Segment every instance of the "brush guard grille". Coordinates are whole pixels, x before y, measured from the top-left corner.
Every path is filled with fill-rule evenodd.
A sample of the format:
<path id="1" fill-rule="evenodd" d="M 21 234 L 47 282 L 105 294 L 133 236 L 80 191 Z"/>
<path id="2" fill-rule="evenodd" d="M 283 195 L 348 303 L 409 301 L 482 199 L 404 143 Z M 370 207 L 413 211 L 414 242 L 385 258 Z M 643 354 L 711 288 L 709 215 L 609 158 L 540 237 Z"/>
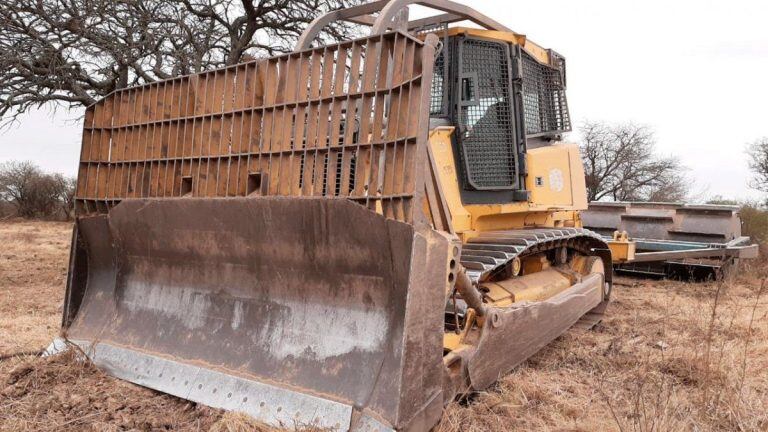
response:
<path id="1" fill-rule="evenodd" d="M 526 130 L 527 136 L 531 137 L 558 134 L 571 131 L 571 124 L 565 91 L 564 59 L 551 52 L 554 62 L 559 67 L 553 67 L 539 62 L 523 50 L 522 55 L 523 89 L 523 101 Z"/>
<path id="2" fill-rule="evenodd" d="M 420 187 L 424 147 L 428 138 L 426 123 L 419 121 L 427 115 L 435 46 L 400 31 L 249 62 L 114 92 L 86 109 L 83 138 L 75 199 L 77 215 L 107 213 L 125 199 L 190 197 L 227 198 L 262 196 L 314 196 L 347 198 L 396 220 L 411 222 Z"/>
<path id="3" fill-rule="evenodd" d="M 462 141 L 461 151 L 466 170 L 467 180 L 472 187 L 479 190 L 513 189 L 518 187 L 517 154 L 515 141 L 513 109 L 511 105 L 510 88 L 509 48 L 507 44 L 468 38 L 461 41 L 460 50 L 460 75 L 459 86 L 460 98 L 458 114 Z"/>
<path id="4" fill-rule="evenodd" d="M 430 116 L 435 117 L 447 116 L 446 97 L 446 81 L 447 74 L 445 57 L 447 49 L 443 48 L 436 57 L 434 65 L 434 72 L 430 97 Z"/>

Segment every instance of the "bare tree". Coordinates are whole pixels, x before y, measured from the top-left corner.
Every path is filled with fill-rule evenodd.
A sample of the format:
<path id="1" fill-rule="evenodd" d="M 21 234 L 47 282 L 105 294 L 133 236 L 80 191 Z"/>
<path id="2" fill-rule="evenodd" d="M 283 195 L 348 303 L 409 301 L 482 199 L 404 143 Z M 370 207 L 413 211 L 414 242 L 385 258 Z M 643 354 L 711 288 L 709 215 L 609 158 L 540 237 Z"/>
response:
<path id="1" fill-rule="evenodd" d="M 762 192 L 768 193 L 768 137 L 763 137 L 747 145 L 748 165 L 753 175 L 750 183 L 750 187 Z"/>
<path id="2" fill-rule="evenodd" d="M 18 215 L 24 217 L 50 217 L 60 212 L 68 219 L 71 215 L 74 192 L 75 179 L 58 174 L 47 174 L 31 162 L 12 162 L 0 164 L 0 200 L 9 202 L 15 206 Z"/>
<path id="3" fill-rule="evenodd" d="M 35 179 L 41 174 L 38 168 L 30 162 L 8 162 L 0 165 L 0 199 L 16 205 L 18 214 L 23 213 L 28 206 L 25 204 L 31 201 L 32 190 Z"/>
<path id="4" fill-rule="evenodd" d="M 74 213 L 75 199 L 75 194 L 77 182 L 76 177 L 69 176 L 65 176 L 59 173 L 50 175 L 54 187 L 52 188 L 59 206 L 61 213 L 67 220 L 72 219 Z"/>
<path id="5" fill-rule="evenodd" d="M 270 55 L 290 50 L 294 42 L 308 23 L 323 12 L 356 3 L 361 0 L 3 0 L 0 5 L 0 119 L 6 124 L 30 108 L 53 103 L 70 107 L 89 105 L 99 98 L 117 89 L 240 62 L 248 57 Z M 336 23 L 327 27 L 322 39 L 343 39 L 355 32 L 355 28 L 345 24 Z"/>
<path id="6" fill-rule="evenodd" d="M 631 124 L 610 125 L 600 122 L 587 122 L 580 129 L 582 140 L 580 147 L 585 168 L 586 182 L 589 201 L 595 201 L 608 199 L 620 201 L 684 201 L 691 186 L 684 175 L 685 169 L 677 158 L 656 155 L 654 134 L 648 127 Z"/>

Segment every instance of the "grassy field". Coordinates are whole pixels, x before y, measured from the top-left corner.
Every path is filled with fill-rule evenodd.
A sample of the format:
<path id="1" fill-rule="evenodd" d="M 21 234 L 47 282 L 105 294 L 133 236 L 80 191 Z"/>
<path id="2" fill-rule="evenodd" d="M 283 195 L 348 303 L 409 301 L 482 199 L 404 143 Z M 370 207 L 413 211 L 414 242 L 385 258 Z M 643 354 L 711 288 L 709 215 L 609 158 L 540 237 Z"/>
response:
<path id="1" fill-rule="evenodd" d="M 555 431 L 768 431 L 768 290 L 759 281 L 768 274 L 764 261 L 741 267 L 722 283 L 694 284 L 619 278 L 613 302 L 603 323 L 591 331 L 571 330 L 500 381 L 495 388 L 449 406 L 438 431 L 550 430 Z M 43 348 L 58 332 L 72 225 L 64 223 L 0 222 L 0 359 L 0 431 L 47 430 L 97 431 L 130 430 L 225 431 L 267 430 L 245 417 L 200 406 L 105 376 L 90 365 L 78 363 L 69 354 L 43 359 L 30 354 Z"/>

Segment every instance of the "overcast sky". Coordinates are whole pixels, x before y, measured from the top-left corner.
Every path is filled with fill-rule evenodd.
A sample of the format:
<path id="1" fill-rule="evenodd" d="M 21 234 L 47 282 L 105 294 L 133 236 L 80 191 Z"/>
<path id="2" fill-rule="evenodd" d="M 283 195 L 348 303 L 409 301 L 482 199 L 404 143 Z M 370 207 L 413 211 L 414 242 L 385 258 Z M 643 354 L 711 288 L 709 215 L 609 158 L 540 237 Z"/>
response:
<path id="1" fill-rule="evenodd" d="M 478 0 L 468 4 L 546 47 L 554 49 L 566 57 L 568 68 L 568 98 L 572 118 L 577 126 L 586 119 L 645 124 L 655 129 L 659 152 L 681 157 L 700 197 L 719 195 L 734 198 L 758 198 L 758 194 L 747 187 L 748 175 L 744 145 L 768 133 L 768 28 L 765 23 L 768 12 L 768 1 L 673 1 L 647 0 L 643 2 L 550 0 L 535 2 L 513 2 Z M 0 161 L 15 159 L 32 160 L 47 170 L 75 174 L 80 138 L 79 111 L 51 113 L 44 110 L 25 115 L 18 126 L 0 135 Z"/>

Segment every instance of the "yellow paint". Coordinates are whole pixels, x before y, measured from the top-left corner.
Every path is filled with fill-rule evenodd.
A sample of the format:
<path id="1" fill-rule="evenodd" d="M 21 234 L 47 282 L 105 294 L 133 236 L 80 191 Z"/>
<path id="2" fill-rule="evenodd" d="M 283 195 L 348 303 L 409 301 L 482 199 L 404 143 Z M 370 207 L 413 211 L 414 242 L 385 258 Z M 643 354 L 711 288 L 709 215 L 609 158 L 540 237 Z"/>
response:
<path id="1" fill-rule="evenodd" d="M 592 268 L 590 266 L 594 267 L 596 265 L 589 258 L 591 257 L 581 255 L 577 255 L 572 258 L 571 264 L 571 268 L 575 271 L 581 274 L 586 275 L 592 272 Z"/>
<path id="2" fill-rule="evenodd" d="M 494 301 L 494 306 L 503 306 L 509 303 L 525 301 L 542 301 L 553 297 L 571 287 L 573 282 L 565 273 L 555 269 L 548 269 L 519 277 L 511 278 L 495 282 L 489 282 L 482 284 L 485 289 L 493 289 L 498 297 L 501 292 L 507 292 L 507 298 L 500 298 L 499 302 Z"/>
<path id="3" fill-rule="evenodd" d="M 635 257 L 636 247 L 635 241 L 630 240 L 627 232 L 614 231 L 612 240 L 607 242 L 611 252 L 612 260 L 615 262 L 626 262 L 633 261 Z"/>
<path id="4" fill-rule="evenodd" d="M 528 175 L 526 179 L 526 189 L 531 192 L 529 201 L 479 205 L 481 204 L 464 205 L 461 201 L 457 170 L 451 140 L 455 127 L 438 127 L 430 131 L 430 144 L 447 206 L 451 215 L 454 231 L 465 241 L 483 231 L 539 226 L 544 227 L 581 227 L 578 211 L 587 209 L 586 192 L 583 169 L 577 145 L 572 144 L 559 144 L 528 150 L 527 155 Z M 540 178 L 540 183 L 536 183 L 536 178 Z"/>
<path id="5" fill-rule="evenodd" d="M 633 261 L 635 257 L 636 247 L 636 243 L 633 241 L 617 241 L 607 241 L 611 254 L 612 260 L 615 262 L 624 262 Z"/>
<path id="6" fill-rule="evenodd" d="M 528 175 L 526 181 L 526 189 L 531 191 L 531 201 L 533 205 L 541 207 L 563 207 L 582 210 L 587 208 L 587 201 L 585 180 L 583 167 L 579 152 L 578 146 L 574 144 L 556 144 L 527 151 Z"/>
<path id="7" fill-rule="evenodd" d="M 540 272 L 545 269 L 550 267 L 549 261 L 545 255 L 540 254 L 536 255 L 530 256 L 524 259 L 522 263 L 522 271 L 524 275 Z"/>
<path id="8" fill-rule="evenodd" d="M 511 305 L 515 300 L 513 295 L 499 284 L 490 282 L 492 283 L 483 283 L 484 296 L 494 307 L 506 307 Z"/>
<path id="9" fill-rule="evenodd" d="M 450 332 L 445 332 L 444 335 L 444 344 L 443 342 L 444 349 L 454 351 L 460 347 L 465 346 L 465 340 L 472 329 L 474 324 L 478 318 L 474 309 L 468 308 L 466 312 L 464 327 L 460 333 Z"/>
<path id="10" fill-rule="evenodd" d="M 445 332 L 444 335 L 443 347 L 448 350 L 453 351 L 457 349 L 461 344 L 462 336 L 464 335 L 451 332 Z"/>
<path id="11" fill-rule="evenodd" d="M 462 27 L 453 27 L 448 29 L 448 36 L 465 35 L 502 41 L 513 44 L 519 45 L 540 62 L 546 64 L 550 63 L 549 51 L 537 44 L 529 40 L 525 35 L 512 32 L 505 32 Z M 445 33 L 436 31 L 436 35 L 441 36 Z"/>

